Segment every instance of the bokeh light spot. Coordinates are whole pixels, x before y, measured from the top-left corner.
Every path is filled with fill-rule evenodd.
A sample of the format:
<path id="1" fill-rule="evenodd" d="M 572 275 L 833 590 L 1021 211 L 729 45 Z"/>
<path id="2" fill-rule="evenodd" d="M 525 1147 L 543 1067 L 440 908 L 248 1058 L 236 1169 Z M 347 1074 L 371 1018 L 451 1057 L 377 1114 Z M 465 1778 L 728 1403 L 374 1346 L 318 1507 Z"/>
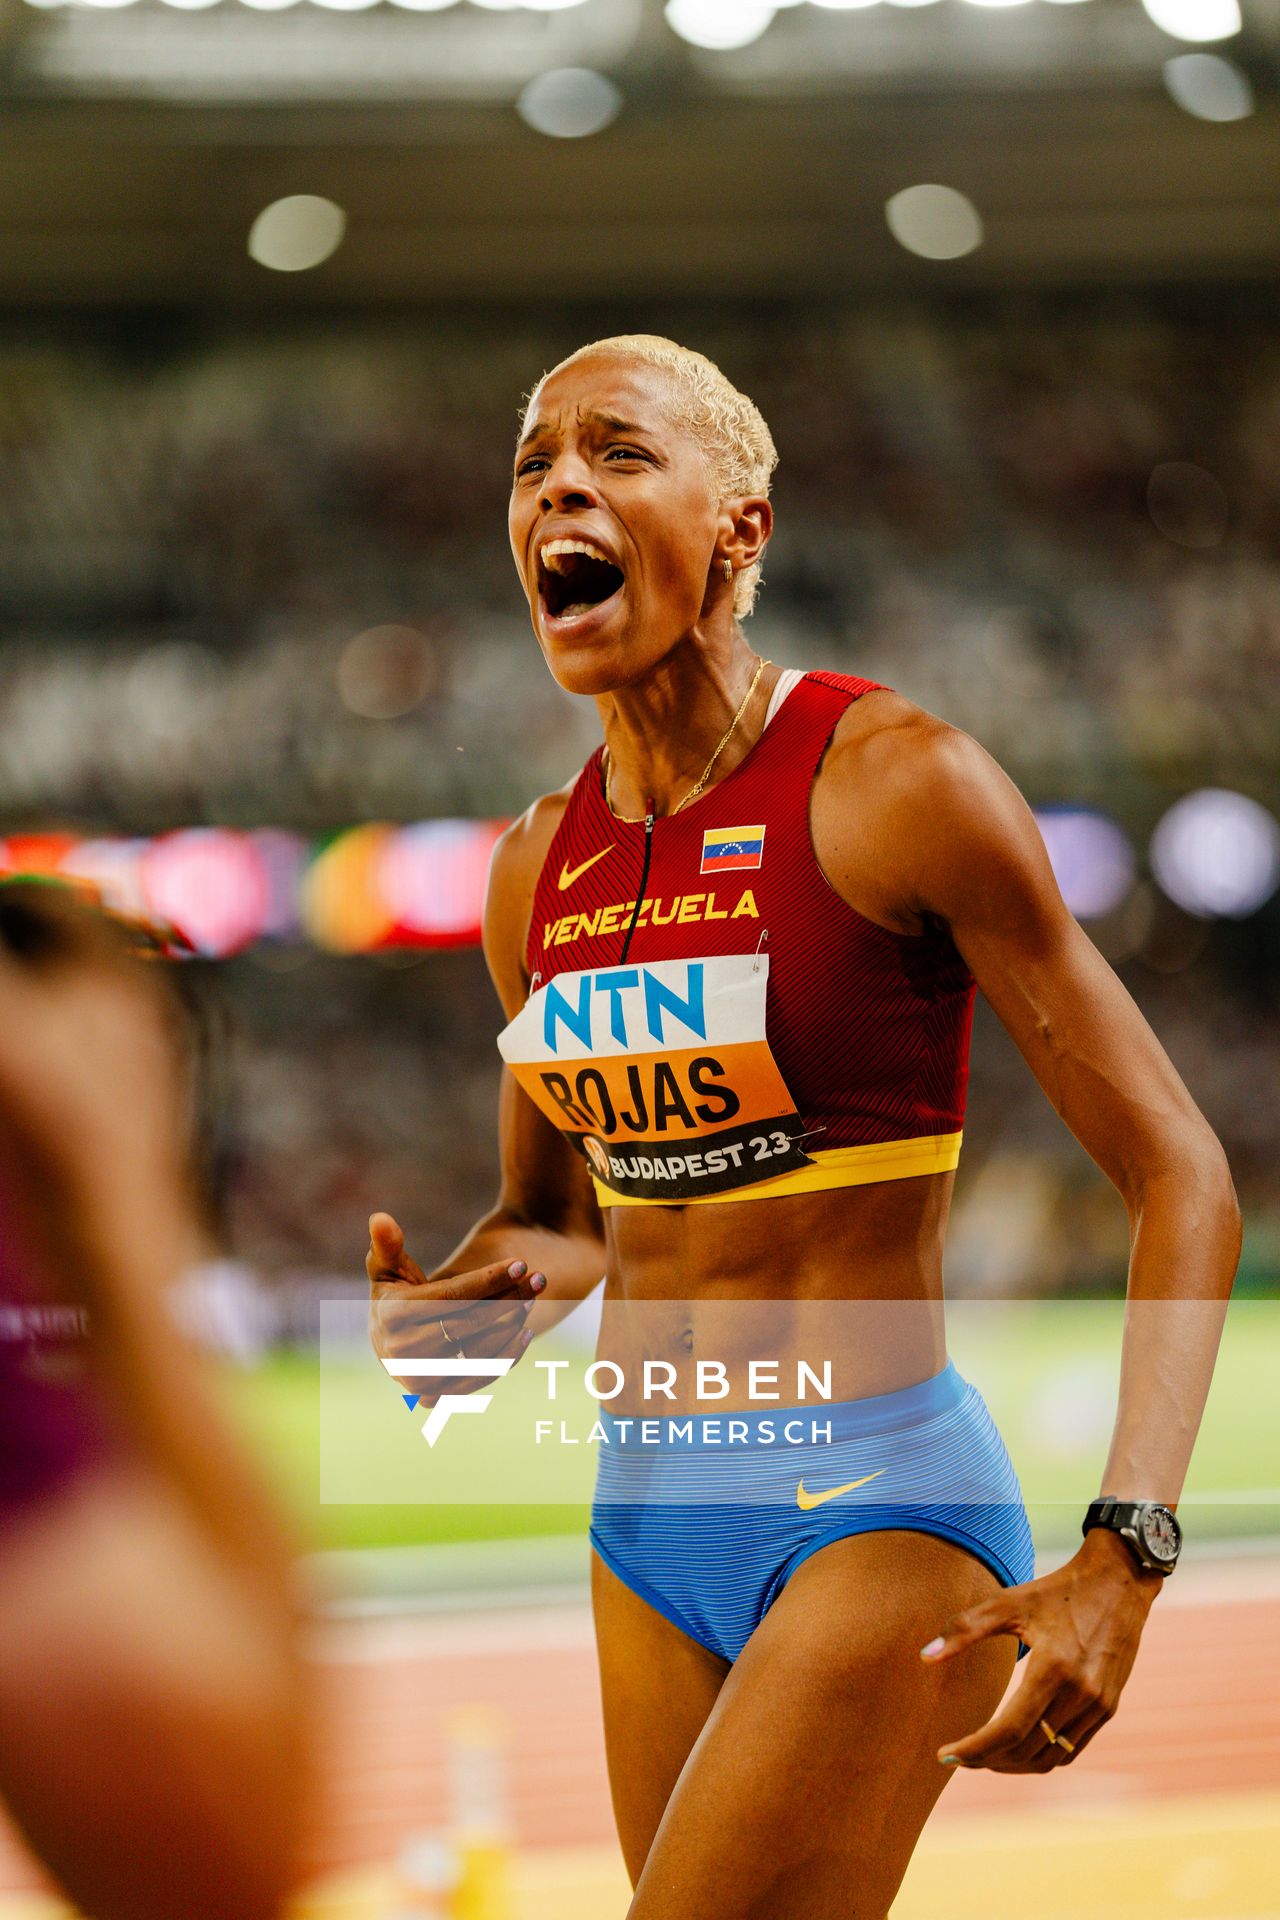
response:
<path id="1" fill-rule="evenodd" d="M 673 30 L 688 43 L 711 50 L 729 50 L 745 46 L 760 38 L 772 23 L 776 7 L 763 0 L 666 0 L 665 17 Z"/>
<path id="2" fill-rule="evenodd" d="M 248 237 L 248 254 L 262 266 L 274 271 L 291 272 L 312 269 L 328 259 L 339 246 L 345 233 L 346 217 L 342 209 L 325 197 L 309 194 L 293 194 L 276 201 L 262 210 L 254 221 Z"/>
<path id="3" fill-rule="evenodd" d="M 622 106 L 622 95 L 613 82 L 603 75 L 590 69 L 573 67 L 553 70 L 537 76 L 528 83 L 519 96 L 518 111 L 526 123 L 537 132 L 556 138 L 581 138 L 600 132 L 616 118 Z"/>
<path id="4" fill-rule="evenodd" d="M 496 831 L 470 821 L 442 820 L 417 823 L 399 830 L 382 848 L 377 866 L 380 889 L 396 926 L 410 935 L 431 935 L 435 944 L 470 941 L 479 937 L 487 878 Z"/>
<path id="5" fill-rule="evenodd" d="M 1172 37 L 1191 42 L 1209 42 L 1226 38 L 1239 32 L 1243 23 L 1238 0 L 1141 0 L 1145 10 L 1154 24 Z"/>
<path id="6" fill-rule="evenodd" d="M 343 704 L 353 713 L 368 719 L 387 720 L 405 715 L 419 705 L 434 684 L 436 669 L 435 651 L 426 635 L 407 625 L 387 624 L 371 628 L 355 636 L 343 649 L 336 670 L 337 688 Z"/>
<path id="7" fill-rule="evenodd" d="M 1167 896 L 1188 913 L 1202 917 L 1245 918 L 1268 901 L 1280 885 L 1280 826 L 1266 808 L 1248 797 L 1229 789 L 1199 789 L 1175 803 L 1159 822 L 1151 842 L 1152 869 Z"/>
<path id="8" fill-rule="evenodd" d="M 367 951 L 384 943 L 395 925 L 378 882 L 378 860 L 395 829 L 376 822 L 340 834 L 319 850 L 301 881 L 302 921 L 316 944 L 338 954 Z"/>
<path id="9" fill-rule="evenodd" d="M 902 190 L 892 196 L 884 209 L 892 236 L 908 251 L 925 258 L 943 260 L 958 258 L 974 250 L 983 240 L 983 226 L 977 210 L 964 194 L 947 186 L 934 183 L 922 183 Z"/>
<path id="10" fill-rule="evenodd" d="M 267 879 L 258 850 L 248 834 L 220 828 L 183 829 L 152 841 L 142 859 L 142 884 L 150 915 L 161 924 L 177 928 L 200 954 L 218 958 L 237 952 L 262 934 L 268 907 Z"/>
<path id="11" fill-rule="evenodd" d="M 1080 920 L 1098 918 L 1114 911 L 1126 898 L 1134 882 L 1136 866 L 1133 849 L 1123 829 L 1113 820 L 1093 810 L 1063 807 L 1038 811 L 1036 816 L 1063 899 L 1072 913 Z"/>
<path id="12" fill-rule="evenodd" d="M 1247 75 L 1232 62 L 1218 55 L 1205 53 L 1189 53 L 1175 56 L 1165 62 L 1163 72 L 1166 89 L 1176 104 L 1189 114 L 1208 122 L 1227 123 L 1248 117 L 1254 111 L 1254 97 Z"/>

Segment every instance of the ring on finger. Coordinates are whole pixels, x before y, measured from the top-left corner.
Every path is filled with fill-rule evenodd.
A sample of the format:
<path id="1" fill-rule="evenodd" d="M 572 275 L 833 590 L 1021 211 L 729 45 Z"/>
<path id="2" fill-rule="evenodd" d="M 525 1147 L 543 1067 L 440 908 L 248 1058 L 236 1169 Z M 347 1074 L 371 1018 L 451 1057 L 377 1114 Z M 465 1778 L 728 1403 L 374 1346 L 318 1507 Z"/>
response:
<path id="1" fill-rule="evenodd" d="M 460 1357 L 466 1357 L 461 1343 L 453 1338 L 449 1333 L 442 1318 L 438 1318 L 438 1324 L 442 1336 L 451 1349 Z"/>
<path id="2" fill-rule="evenodd" d="M 1054 1731 L 1045 1720 L 1041 1718 L 1039 1726 L 1049 1744 L 1060 1747 L 1068 1756 L 1072 1756 L 1076 1750 L 1074 1744 L 1063 1735 Z"/>

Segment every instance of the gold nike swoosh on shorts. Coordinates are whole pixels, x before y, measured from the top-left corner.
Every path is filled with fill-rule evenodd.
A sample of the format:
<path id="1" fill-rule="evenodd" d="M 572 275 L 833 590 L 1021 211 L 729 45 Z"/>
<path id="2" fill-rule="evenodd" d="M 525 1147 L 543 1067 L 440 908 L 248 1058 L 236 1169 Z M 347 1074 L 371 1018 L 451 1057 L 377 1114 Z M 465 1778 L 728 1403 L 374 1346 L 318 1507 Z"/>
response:
<path id="1" fill-rule="evenodd" d="M 610 844 L 591 856 L 571 871 L 563 862 L 557 885 L 562 890 L 568 888 L 584 873 L 611 850 L 615 843 Z"/>
<path id="2" fill-rule="evenodd" d="M 803 1511 L 811 1511 L 828 1501 L 864 1485 L 878 1477 L 886 1470 L 881 1469 L 862 1478 L 822 1492 L 814 1493 L 806 1491 L 802 1479 L 797 1488 L 796 1504 Z"/>

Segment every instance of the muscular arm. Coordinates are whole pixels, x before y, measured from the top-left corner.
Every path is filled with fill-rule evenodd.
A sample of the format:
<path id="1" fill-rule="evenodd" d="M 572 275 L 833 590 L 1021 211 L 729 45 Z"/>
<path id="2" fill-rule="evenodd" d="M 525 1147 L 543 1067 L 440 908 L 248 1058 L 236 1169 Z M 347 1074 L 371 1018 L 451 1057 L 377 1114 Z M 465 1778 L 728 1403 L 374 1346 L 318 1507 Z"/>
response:
<path id="1" fill-rule="evenodd" d="M 1240 1246 L 1239 1210 L 1222 1148 L 1127 990 L 1068 911 L 1061 898 L 1036 821 L 1012 782 L 975 742 L 950 728 L 927 733 L 912 815 L 909 906 L 945 920 L 963 957 L 1058 1113 L 1120 1193 L 1129 1215 L 1131 1248 L 1120 1399 L 1114 1436 L 1103 1478 L 1104 1490 L 1174 1504 L 1181 1491 L 1207 1394 Z M 945 830 L 927 831 L 926 810 Z"/>
<path id="2" fill-rule="evenodd" d="M 831 751 L 825 795 L 815 795 L 814 836 L 834 885 L 864 913 L 911 935 L 943 922 L 1057 1112 L 1117 1189 L 1129 1213 L 1131 1250 L 1120 1403 L 1104 1490 L 1173 1503 L 1181 1490 L 1205 1401 L 1240 1244 L 1239 1210 L 1222 1148 L 1137 1006 L 1062 901 L 1035 818 L 1014 784 L 975 741 L 894 695 L 883 694 L 838 732 Z"/>
<path id="3" fill-rule="evenodd" d="M 860 795 L 875 795 L 857 823 L 893 893 L 876 902 L 881 918 L 909 933 L 942 921 L 1057 1112 L 1121 1194 L 1129 1216 L 1131 1249 L 1118 1412 L 1101 1492 L 1174 1504 L 1181 1491 L 1205 1404 L 1240 1247 L 1240 1216 L 1222 1148 L 1129 994 L 1065 908 L 1033 815 L 1012 783 L 973 739 L 898 701 L 856 735 L 836 764 Z M 960 1614 L 923 1652 L 944 1663 L 991 1633 L 1018 1632 L 1033 1650 L 1021 1685 L 988 1725 L 948 1743 L 941 1760 L 1011 1771 L 1044 1771 L 1080 1751 L 1115 1711 L 1162 1575 L 1140 1569 L 1119 1536 L 1094 1530 L 1064 1567 Z M 848 873 L 853 858 L 847 831 L 834 853 Z"/>
<path id="4" fill-rule="evenodd" d="M 546 1324 L 551 1303 L 576 1303 L 595 1287 L 604 1271 L 604 1239 L 600 1213 L 585 1161 L 570 1146 L 504 1067 L 499 1102 L 500 1191 L 494 1207 L 471 1231 L 439 1271 L 454 1272 L 508 1256 L 519 1256 L 548 1275 L 547 1295 L 534 1313 L 534 1324 Z M 530 993 L 523 957 L 537 877 L 563 808 L 558 794 L 538 802 L 506 831 L 495 849 L 486 898 L 483 933 L 484 953 L 507 1020 L 517 1013 Z"/>
<path id="5" fill-rule="evenodd" d="M 405 1256 L 399 1230 L 387 1215 L 374 1215 L 367 1266 L 372 1288 L 371 1338 L 381 1357 L 420 1352 L 436 1321 L 431 1308 L 453 1297 L 446 1284 L 456 1279 L 468 1298 L 510 1302 L 528 1298 L 529 1276 L 546 1275 L 546 1287 L 528 1314 L 527 1329 L 542 1332 L 599 1284 L 606 1257 L 601 1217 L 586 1166 L 504 1068 L 499 1099 L 500 1189 L 494 1205 L 429 1275 Z M 541 798 L 499 838 L 492 859 L 483 925 L 484 950 L 494 984 L 508 1019 L 519 1010 L 530 991 L 522 957 L 537 878 L 563 807 L 563 794 Z M 498 1351 L 509 1351 L 500 1338 L 504 1323 L 493 1310 L 486 1317 Z M 516 1303 L 506 1317 L 518 1332 L 525 1308 Z"/>

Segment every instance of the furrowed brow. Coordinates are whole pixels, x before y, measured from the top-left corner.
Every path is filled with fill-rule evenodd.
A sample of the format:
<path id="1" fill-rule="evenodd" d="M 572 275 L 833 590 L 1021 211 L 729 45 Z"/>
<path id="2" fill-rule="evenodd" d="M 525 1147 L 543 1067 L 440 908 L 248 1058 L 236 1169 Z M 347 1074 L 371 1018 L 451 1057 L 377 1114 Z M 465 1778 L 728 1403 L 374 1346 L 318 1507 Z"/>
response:
<path id="1" fill-rule="evenodd" d="M 549 437 L 553 430 L 548 423 L 536 423 L 527 429 L 517 444 L 516 453 L 517 458 L 531 446 Z"/>
<path id="2" fill-rule="evenodd" d="M 611 432 L 642 436 L 648 438 L 654 437 L 654 429 L 599 410 L 587 409 L 578 416 L 586 424 Z M 534 445 L 556 436 L 556 429 L 551 423 L 541 422 L 529 427 L 518 443 L 515 456 L 517 460 Z"/>
<path id="3" fill-rule="evenodd" d="M 603 427 L 611 431 L 625 434 L 648 435 L 652 429 L 610 414 L 590 409 L 584 416 L 586 420 L 595 425 Z"/>

